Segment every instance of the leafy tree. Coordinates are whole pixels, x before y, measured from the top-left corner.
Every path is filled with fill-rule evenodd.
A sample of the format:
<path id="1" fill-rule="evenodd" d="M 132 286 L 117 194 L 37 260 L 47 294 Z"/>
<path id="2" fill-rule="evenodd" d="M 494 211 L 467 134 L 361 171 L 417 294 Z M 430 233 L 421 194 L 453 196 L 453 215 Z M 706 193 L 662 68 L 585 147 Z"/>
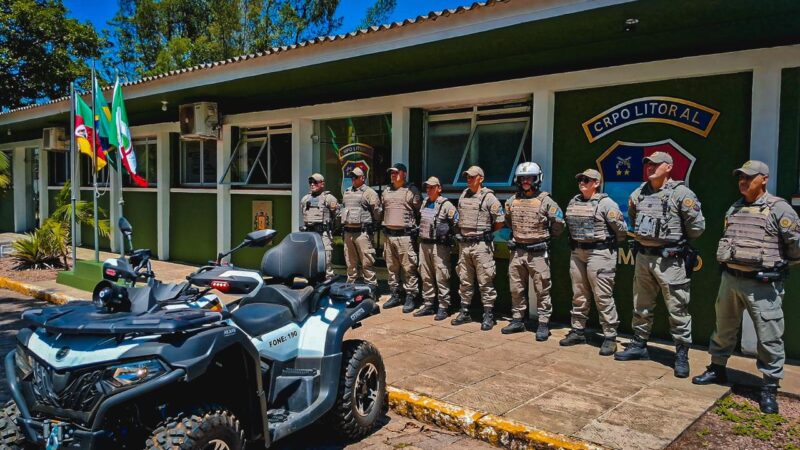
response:
<path id="1" fill-rule="evenodd" d="M 110 24 L 112 30 L 108 38 L 117 45 L 106 54 L 104 65 L 108 68 L 113 68 L 129 79 L 162 73 L 198 64 L 266 50 L 272 47 L 295 44 L 315 37 L 333 34 L 342 25 L 342 18 L 335 15 L 341 0 L 120 0 L 120 9 Z M 375 4 L 369 8 L 363 23 L 375 24 L 386 20 L 396 4 L 396 0 L 375 0 Z"/>
<path id="2" fill-rule="evenodd" d="M 358 28 L 363 29 L 387 23 L 389 18 L 389 17 L 396 7 L 396 0 L 376 0 L 375 4 L 368 9 L 364 19 L 362 21 Z"/>
<path id="3" fill-rule="evenodd" d="M 11 173 L 10 160 L 6 153 L 0 151 L 0 191 L 10 188 L 12 183 L 11 178 Z"/>
<path id="4" fill-rule="evenodd" d="M 99 56 L 102 48 L 106 45 L 106 41 L 98 35 L 90 23 L 83 23 L 66 17 L 66 9 L 61 0 L 0 0 L 0 109 L 26 105 L 43 98 L 56 98 L 69 94 L 69 83 L 79 78 L 88 86 L 86 79 L 90 71 L 86 61 Z"/>

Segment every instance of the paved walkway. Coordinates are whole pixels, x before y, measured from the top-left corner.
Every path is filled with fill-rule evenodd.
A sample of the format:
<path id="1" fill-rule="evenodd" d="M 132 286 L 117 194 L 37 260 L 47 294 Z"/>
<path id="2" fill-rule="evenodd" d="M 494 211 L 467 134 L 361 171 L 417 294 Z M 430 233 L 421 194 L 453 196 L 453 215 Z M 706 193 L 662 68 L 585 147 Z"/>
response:
<path id="1" fill-rule="evenodd" d="M 729 390 L 726 386 L 692 386 L 690 379 L 676 379 L 672 373 L 673 346 L 651 342 L 651 361 L 618 362 L 598 355 L 600 337 L 591 345 L 559 347 L 558 340 L 565 336 L 568 328 L 555 329 L 547 343 L 535 342 L 531 332 L 503 336 L 499 329 L 506 324 L 501 320 L 491 332 L 481 332 L 479 322 L 453 327 L 448 321 L 436 322 L 431 317 L 415 318 L 394 307 L 366 320 L 364 326 L 349 332 L 348 337 L 367 339 L 377 345 L 385 360 L 388 383 L 395 387 L 419 393 L 449 403 L 515 420 L 545 431 L 563 434 L 611 448 L 640 449 L 657 449 L 667 446 Z M 751 357 L 732 357 L 728 365 L 733 382 L 744 384 L 759 384 L 760 376 Z M 194 266 L 154 261 L 154 270 L 163 281 L 183 281 Z M 786 365 L 786 378 L 781 386 L 784 392 L 800 395 L 800 366 L 795 362 Z M 693 375 L 699 374 L 710 361 L 705 349 L 693 349 L 689 352 Z M 36 284 L 79 298 L 88 298 L 88 293 L 58 285 L 53 281 Z M 79 257 L 93 258 L 92 251 L 81 249 Z M 115 256 L 104 253 L 101 258 Z"/>

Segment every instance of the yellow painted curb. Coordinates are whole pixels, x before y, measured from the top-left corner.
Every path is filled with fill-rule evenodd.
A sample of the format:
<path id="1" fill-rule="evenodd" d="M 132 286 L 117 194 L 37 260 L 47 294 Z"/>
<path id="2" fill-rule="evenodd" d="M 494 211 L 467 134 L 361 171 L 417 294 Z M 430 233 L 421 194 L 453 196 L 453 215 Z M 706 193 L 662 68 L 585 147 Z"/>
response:
<path id="1" fill-rule="evenodd" d="M 555 449 L 578 450 L 602 450 L 600 446 L 561 435 L 536 429 L 527 425 L 490 414 L 468 409 L 390 386 L 387 388 L 390 407 L 398 414 L 454 431 L 463 433 L 471 437 L 502 447 L 513 449 Z"/>
<path id="2" fill-rule="evenodd" d="M 0 277 L 0 288 L 11 290 L 19 293 L 58 305 L 64 304 L 70 301 L 70 297 L 50 290 L 4 277 Z"/>

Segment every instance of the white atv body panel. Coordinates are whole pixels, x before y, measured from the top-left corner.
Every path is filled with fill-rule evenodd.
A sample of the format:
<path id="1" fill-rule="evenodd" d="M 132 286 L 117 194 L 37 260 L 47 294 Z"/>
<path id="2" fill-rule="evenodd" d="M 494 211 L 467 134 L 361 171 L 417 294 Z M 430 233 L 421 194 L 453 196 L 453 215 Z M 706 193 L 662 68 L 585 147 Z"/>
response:
<path id="1" fill-rule="evenodd" d="M 64 369 L 93 364 L 104 363 L 114 363 L 126 352 L 139 345 L 157 339 L 156 335 L 139 337 L 118 342 L 114 337 L 81 336 L 61 334 L 55 335 L 49 335 L 42 329 L 37 329 L 31 336 L 27 347 L 35 355 L 57 369 Z M 57 358 L 57 353 L 65 348 L 70 348 L 61 359 Z"/>

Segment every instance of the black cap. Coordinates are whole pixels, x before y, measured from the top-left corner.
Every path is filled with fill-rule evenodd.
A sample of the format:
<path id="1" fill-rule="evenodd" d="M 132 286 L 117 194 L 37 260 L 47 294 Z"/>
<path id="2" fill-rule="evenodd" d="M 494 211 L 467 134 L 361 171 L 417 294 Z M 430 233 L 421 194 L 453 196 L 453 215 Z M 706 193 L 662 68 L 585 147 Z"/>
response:
<path id="1" fill-rule="evenodd" d="M 407 173 L 407 167 L 402 163 L 396 163 L 391 167 L 390 168 L 386 170 L 390 172 L 397 171 L 402 171 Z"/>

